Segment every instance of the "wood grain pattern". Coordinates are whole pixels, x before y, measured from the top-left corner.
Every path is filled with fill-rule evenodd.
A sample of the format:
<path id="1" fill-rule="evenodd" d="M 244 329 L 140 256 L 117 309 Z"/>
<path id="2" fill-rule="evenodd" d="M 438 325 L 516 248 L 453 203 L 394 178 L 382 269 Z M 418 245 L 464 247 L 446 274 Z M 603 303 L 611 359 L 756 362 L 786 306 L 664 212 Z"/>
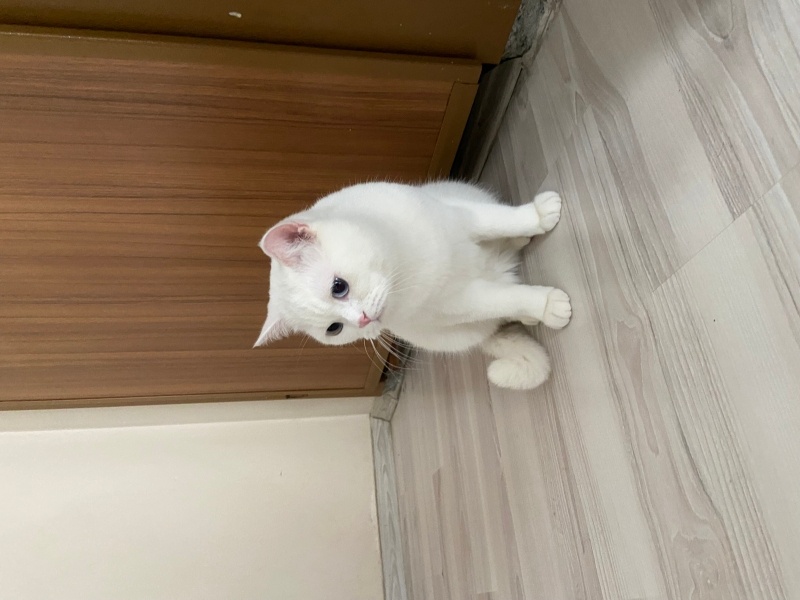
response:
<path id="1" fill-rule="evenodd" d="M 697 143 L 692 123 L 669 64 L 658 42 L 659 34 L 651 12 L 644 4 L 611 0 L 579 11 L 567 4 L 550 29 L 550 40 L 542 49 L 542 69 L 532 71 L 529 89 L 532 109 L 542 138 L 542 146 L 552 161 L 571 134 L 587 106 L 593 109 L 597 130 L 594 140 L 597 153 L 605 155 L 613 168 L 606 175 L 618 190 L 618 203 L 629 226 L 629 253 L 641 255 L 642 271 L 636 284 L 652 291 L 731 222 L 732 217 L 714 178 L 714 172 L 701 144 Z M 559 125 L 556 132 L 547 119 Z M 662 196 L 669 197 L 670 204 L 663 203 Z"/>
<path id="2" fill-rule="evenodd" d="M 291 0 L 273 0 L 266 4 L 258 0 L 238 0 L 233 4 L 221 4 L 212 0 L 186 0 L 179 6 L 154 0 L 74 0 L 55 4 L 47 0 L 6 0 L 0 6 L 0 23 L 128 32 L 279 43 L 318 48 L 333 48 L 412 55 L 456 56 L 484 63 L 496 63 L 500 60 L 519 6 L 519 1 L 451 0 L 413 0 L 401 3 L 377 4 L 368 0 L 348 0 L 338 2 L 334 11 L 324 3 L 306 2 L 299 4 Z M 239 18 L 230 15 L 229 11 L 239 12 Z"/>
<path id="3" fill-rule="evenodd" d="M 676 1 L 582 3 L 566 0 L 537 59 L 526 64 L 480 179 L 515 203 L 529 201 L 538 190 L 559 189 L 565 202 L 560 225 L 525 250 L 524 278 L 567 289 L 573 299 L 573 321 L 564 331 L 538 330 L 555 363 L 551 381 L 532 393 L 513 393 L 488 386 L 483 357 L 426 357 L 409 373 L 392 423 L 409 592 L 413 600 L 481 598 L 736 600 L 786 599 L 799 597 L 800 521 L 797 504 L 800 476 L 800 169 L 794 154 L 795 82 L 784 76 L 797 66 L 796 48 L 783 33 L 798 23 L 800 8 L 775 0 L 705 5 Z M 709 33 L 728 15 L 737 20 L 732 34 L 719 41 Z M 772 41 L 762 32 L 775 29 Z"/>
<path id="4" fill-rule="evenodd" d="M 705 3 L 692 0 L 651 0 L 650 5 L 664 43 L 664 47 L 698 138 L 703 145 L 726 203 L 735 217 L 776 183 L 779 177 L 800 160 L 800 53 L 796 46 L 800 31 L 795 14 L 798 7 L 771 0 L 734 0 L 716 3 Z M 716 76 L 706 76 L 712 68 Z"/>
<path id="5" fill-rule="evenodd" d="M 45 402 L 90 403 L 149 402 L 184 397 L 196 400 L 295 394 L 374 395 L 379 385 L 380 359 L 358 346 L 335 350 L 297 339 L 286 340 L 266 350 L 249 350 L 266 313 L 269 262 L 255 245 L 265 229 L 338 187 L 368 179 L 422 180 L 431 169 L 447 169 L 456 149 L 448 141 L 463 125 L 475 84 L 454 82 L 466 65 L 439 66 L 435 61 L 365 57 L 360 76 L 358 56 L 317 53 L 234 45 L 222 46 L 220 62 L 201 43 L 80 36 L 65 38 L 3 33 L 0 98 L 0 278 L 0 403 Z M 449 110 L 455 87 L 459 111 Z M 383 66 L 380 76 L 372 76 L 377 61 Z"/>

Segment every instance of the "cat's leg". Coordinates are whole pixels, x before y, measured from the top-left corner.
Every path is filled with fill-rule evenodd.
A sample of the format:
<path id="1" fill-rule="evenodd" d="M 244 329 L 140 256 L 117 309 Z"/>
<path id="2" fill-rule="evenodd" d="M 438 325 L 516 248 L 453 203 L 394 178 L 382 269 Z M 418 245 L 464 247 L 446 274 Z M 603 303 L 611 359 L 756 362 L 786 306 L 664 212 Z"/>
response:
<path id="1" fill-rule="evenodd" d="M 559 221 L 561 216 L 562 201 L 561 197 L 557 192 L 551 191 L 548 191 L 537 194 L 534 198 L 532 204 L 535 208 L 540 219 L 540 226 L 544 233 L 553 229 Z"/>
<path id="2" fill-rule="evenodd" d="M 505 238 L 529 238 L 533 236 L 542 234 L 553 229 L 560 219 L 561 205 L 561 198 L 556 192 L 544 192 L 536 196 L 533 202 L 519 206 L 512 206 L 499 204 L 477 203 L 463 203 L 458 206 L 470 214 L 469 226 L 471 236 L 476 240 L 481 241 Z"/>
<path id="3" fill-rule="evenodd" d="M 500 387 L 520 390 L 536 388 L 548 378 L 550 371 L 550 363 L 545 349 L 523 328 L 517 324 L 511 324 L 501 328 L 481 344 L 483 350 L 494 359 L 488 366 L 488 377 L 491 382 Z"/>
<path id="4" fill-rule="evenodd" d="M 449 312 L 459 318 L 469 321 L 500 319 L 518 321 L 529 323 L 540 321 L 549 327 L 559 329 L 567 325 L 571 316 L 571 307 L 568 295 L 561 290 L 553 287 L 518 284 L 505 284 L 482 280 L 471 282 L 449 306 Z"/>
<path id="5" fill-rule="evenodd" d="M 509 239 L 509 246 L 515 251 L 519 251 L 528 245 L 531 241 L 531 237 L 515 237 Z"/>

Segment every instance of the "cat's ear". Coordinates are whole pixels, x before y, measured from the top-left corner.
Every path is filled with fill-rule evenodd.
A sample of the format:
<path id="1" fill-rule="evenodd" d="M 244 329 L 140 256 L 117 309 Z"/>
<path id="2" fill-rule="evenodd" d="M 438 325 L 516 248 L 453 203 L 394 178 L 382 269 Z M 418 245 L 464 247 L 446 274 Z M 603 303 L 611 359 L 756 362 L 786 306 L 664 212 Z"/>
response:
<path id="1" fill-rule="evenodd" d="M 269 311 L 266 319 L 258 338 L 253 347 L 263 346 L 275 340 L 288 336 L 292 332 L 283 319 L 278 317 L 274 317 L 275 311 Z"/>
<path id="2" fill-rule="evenodd" d="M 295 222 L 288 222 L 279 224 L 270 229 L 261 239 L 259 246 L 266 255 L 288 266 L 293 266 L 299 263 L 306 248 L 315 241 L 315 235 L 308 225 Z"/>

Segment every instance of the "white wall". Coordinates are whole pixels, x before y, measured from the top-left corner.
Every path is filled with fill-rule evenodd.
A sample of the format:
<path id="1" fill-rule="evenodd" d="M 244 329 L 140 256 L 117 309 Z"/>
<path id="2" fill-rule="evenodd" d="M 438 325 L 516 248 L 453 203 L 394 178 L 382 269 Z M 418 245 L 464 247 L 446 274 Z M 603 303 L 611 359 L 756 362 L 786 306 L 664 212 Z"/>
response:
<path id="1" fill-rule="evenodd" d="M 383 597 L 375 506 L 372 456 L 368 418 L 357 401 L 332 401 L 340 415 L 291 419 L 301 402 L 283 403 L 248 403 L 210 406 L 156 407 L 0 413 L 0 597 L 9 599 L 108 600 L 144 599 L 375 600 Z M 320 414 L 313 403 L 306 414 Z"/>

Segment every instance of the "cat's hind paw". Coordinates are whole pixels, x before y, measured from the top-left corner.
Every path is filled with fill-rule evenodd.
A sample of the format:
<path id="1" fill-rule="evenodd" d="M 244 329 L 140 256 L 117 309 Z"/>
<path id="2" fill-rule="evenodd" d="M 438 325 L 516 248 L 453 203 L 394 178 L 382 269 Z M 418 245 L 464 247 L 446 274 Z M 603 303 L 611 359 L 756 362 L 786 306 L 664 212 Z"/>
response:
<path id="1" fill-rule="evenodd" d="M 536 195 L 533 201 L 534 206 L 539 216 L 539 227 L 542 233 L 552 230 L 560 220 L 562 203 L 560 195 L 556 192 L 548 191 Z"/>
<path id="2" fill-rule="evenodd" d="M 528 390 L 536 388 L 548 378 L 550 371 L 549 361 L 533 362 L 520 358 L 503 358 L 494 360 L 489 364 L 487 372 L 488 378 L 494 385 L 503 388 L 515 390 Z"/>
<path id="3" fill-rule="evenodd" d="M 549 292 L 542 320 L 545 325 L 551 328 L 560 329 L 564 327 L 569 323 L 572 313 L 571 305 L 569 297 L 565 292 L 556 288 Z"/>

